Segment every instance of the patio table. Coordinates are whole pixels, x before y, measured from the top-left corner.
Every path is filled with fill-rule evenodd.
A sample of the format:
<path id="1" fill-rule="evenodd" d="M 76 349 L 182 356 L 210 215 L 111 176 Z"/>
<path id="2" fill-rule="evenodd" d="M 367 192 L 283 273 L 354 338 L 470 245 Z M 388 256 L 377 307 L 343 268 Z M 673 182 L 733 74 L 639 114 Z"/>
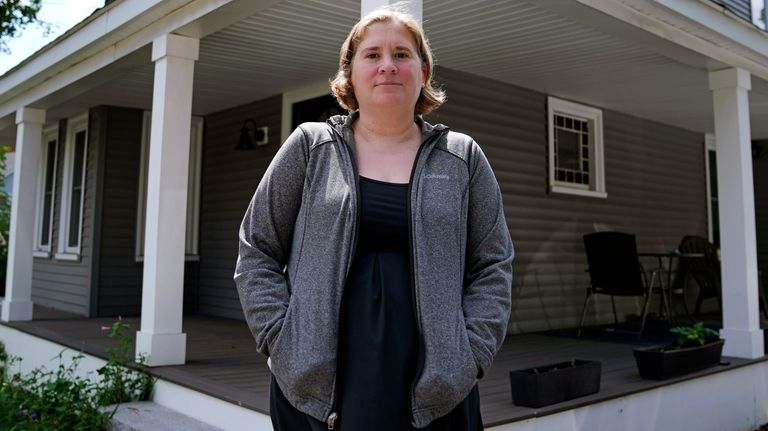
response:
<path id="1" fill-rule="evenodd" d="M 666 267 L 667 275 L 665 284 L 663 278 L 659 277 L 662 298 L 667 307 L 667 320 L 670 326 L 674 321 L 673 311 L 671 302 L 672 284 L 672 273 L 675 259 L 688 259 L 705 258 L 704 253 L 685 253 L 681 252 L 677 249 L 664 252 L 646 252 L 638 253 L 638 257 L 649 257 L 656 258 L 659 266 L 659 270 L 664 271 L 665 266 L 663 262 L 666 258 L 667 263 Z"/>

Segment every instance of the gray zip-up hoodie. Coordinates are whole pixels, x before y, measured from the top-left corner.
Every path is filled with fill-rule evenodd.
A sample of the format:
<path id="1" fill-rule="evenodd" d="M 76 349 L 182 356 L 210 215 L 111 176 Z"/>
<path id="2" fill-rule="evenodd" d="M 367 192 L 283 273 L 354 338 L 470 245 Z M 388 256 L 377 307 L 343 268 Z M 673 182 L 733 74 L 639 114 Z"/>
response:
<path id="1" fill-rule="evenodd" d="M 298 127 L 279 150 L 261 181 L 246 212 L 239 233 L 239 251 L 235 279 L 246 320 L 256 340 L 257 350 L 271 358 L 271 370 L 280 388 L 293 407 L 329 424 L 337 417 L 335 410 L 338 330 L 341 298 L 355 251 L 359 219 L 359 194 L 352 125 L 356 115 L 332 117 L 327 123 L 305 123 Z M 470 137 L 418 120 L 424 139 L 414 163 L 409 189 L 409 207 L 413 295 L 420 338 L 418 373 L 410 394 L 413 426 L 420 428 L 451 411 L 463 399 L 489 367 L 505 336 L 510 311 L 513 249 L 504 215 L 500 191 L 488 161 L 478 146 Z"/>

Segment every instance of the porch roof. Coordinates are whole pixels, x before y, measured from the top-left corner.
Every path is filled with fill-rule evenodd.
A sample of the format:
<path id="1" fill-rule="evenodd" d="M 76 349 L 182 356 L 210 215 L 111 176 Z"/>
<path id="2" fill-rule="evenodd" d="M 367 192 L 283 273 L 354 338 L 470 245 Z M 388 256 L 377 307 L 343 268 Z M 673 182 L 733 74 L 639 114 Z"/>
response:
<path id="1" fill-rule="evenodd" d="M 648 343 L 612 342 L 542 334 L 525 334 L 508 336 L 491 369 L 479 385 L 482 415 L 485 428 L 553 414 L 721 372 L 768 360 L 766 356 L 753 360 L 723 357 L 723 365 L 677 378 L 661 381 L 644 380 L 639 377 L 631 349 Z M 183 329 L 187 336 L 187 361 L 185 365 L 149 368 L 149 372 L 160 378 L 268 415 L 269 372 L 265 358 L 257 353 L 251 334 L 243 321 L 201 316 L 185 316 Z M 575 358 L 602 361 L 601 390 L 595 394 L 536 409 L 516 406 L 512 403 L 508 371 L 567 361 Z M 113 322 L 115 318 L 99 318 L 87 319 L 36 306 L 35 320 L 27 322 L 11 322 L 3 324 L 44 339 L 106 359 L 105 350 L 112 342 L 100 328 Z M 125 318 L 132 328 L 139 328 L 139 318 Z"/>
<path id="2" fill-rule="evenodd" d="M 707 72 L 735 65 L 753 73 L 750 101 L 753 139 L 768 139 L 768 122 L 756 120 L 768 114 L 768 55 L 755 49 L 768 46 L 768 38 L 750 33 L 749 43 L 740 44 L 696 21 L 653 1 L 635 0 L 631 2 L 551 1 L 536 0 L 509 2 L 498 0 L 468 3 L 424 0 L 424 25 L 434 48 L 439 65 L 558 96 L 703 133 L 714 131 L 712 102 L 707 83 Z M 259 6 L 244 6 L 245 2 L 233 2 L 217 11 L 195 11 L 196 2 L 177 0 L 171 9 L 152 6 L 153 27 L 153 34 L 168 31 L 202 35 L 199 61 L 196 65 L 193 111 L 200 116 L 327 80 L 335 71 L 338 49 L 346 33 L 359 16 L 358 0 L 304 2 L 295 0 L 253 2 Z M 140 15 L 89 44 L 113 43 L 116 50 L 108 65 L 94 65 L 79 78 L 50 91 L 30 104 L 46 110 L 49 121 L 70 116 L 101 104 L 151 109 L 153 65 L 150 59 L 149 36 L 136 43 L 139 33 L 152 31 L 133 28 L 147 17 Z M 9 114 L 0 119 L 0 139 L 10 141 L 14 136 L 12 99 L 0 96 L 0 111 Z M 37 59 L 0 78 L 0 89 L 23 77 Z M 41 70 L 18 82 L 25 87 L 47 76 L 49 70 Z M 745 27 L 734 17 L 724 16 L 713 24 Z M 108 7 L 114 16 L 131 2 L 115 2 Z M 166 18 L 184 13 L 195 20 L 176 29 L 184 20 Z M 41 51 L 40 58 L 54 56 L 53 47 Z M 90 25 L 107 15 L 102 12 L 89 19 Z M 685 47 L 685 36 L 697 40 Z M 129 54 L 124 41 L 134 41 Z M 675 36 L 662 37 L 667 30 Z M 73 33 L 85 33 L 87 26 Z M 29 87 L 24 94 L 37 91 Z"/>

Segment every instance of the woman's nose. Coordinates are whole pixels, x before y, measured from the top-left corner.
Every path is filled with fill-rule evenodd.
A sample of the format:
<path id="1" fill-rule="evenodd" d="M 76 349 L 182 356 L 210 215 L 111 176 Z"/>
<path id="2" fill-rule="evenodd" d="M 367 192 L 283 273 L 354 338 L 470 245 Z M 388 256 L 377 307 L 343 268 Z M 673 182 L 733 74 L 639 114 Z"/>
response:
<path id="1" fill-rule="evenodd" d="M 398 70 L 395 65 L 394 60 L 390 55 L 384 55 L 379 66 L 379 73 L 394 73 Z"/>

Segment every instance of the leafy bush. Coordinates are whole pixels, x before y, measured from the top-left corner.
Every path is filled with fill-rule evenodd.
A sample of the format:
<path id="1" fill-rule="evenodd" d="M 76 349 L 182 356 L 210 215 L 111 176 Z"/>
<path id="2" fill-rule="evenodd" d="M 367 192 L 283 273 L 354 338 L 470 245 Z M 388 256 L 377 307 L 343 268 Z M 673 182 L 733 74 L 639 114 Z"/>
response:
<path id="1" fill-rule="evenodd" d="M 17 430 L 106 430 L 111 414 L 100 411 L 92 395 L 93 383 L 88 380 L 75 376 L 76 369 L 82 356 L 76 356 L 69 365 L 64 365 L 61 354 L 59 354 L 59 366 L 54 370 L 33 369 L 28 375 L 23 377 L 18 373 L 4 377 L 0 391 L 0 429 Z M 7 364 L 11 365 L 19 360 L 11 358 Z"/>
<path id="2" fill-rule="evenodd" d="M 126 364 L 130 361 L 130 353 L 132 341 L 128 334 L 130 326 L 120 318 L 109 327 L 102 327 L 102 330 L 109 331 L 109 336 L 117 341 L 116 346 L 106 348 L 108 359 L 107 364 L 96 371 L 102 378 L 96 396 L 100 405 L 118 404 L 131 401 L 149 399 L 155 379 L 147 373 L 139 370 L 126 368 Z M 138 365 L 143 366 L 145 359 L 143 356 L 139 358 Z"/>
<path id="3" fill-rule="evenodd" d="M 127 368 L 131 342 L 128 332 L 129 326 L 120 319 L 110 327 L 103 327 L 116 342 L 116 346 L 107 348 L 108 362 L 96 371 L 101 379 L 95 382 L 75 374 L 82 356 L 77 354 L 67 366 L 63 360 L 63 352 L 58 355 L 58 367 L 50 371 L 38 367 L 24 377 L 18 372 L 12 374 L 10 370 L 21 360 L 9 356 L 0 341 L 0 430 L 49 430 L 100 431 L 106 429 L 119 404 L 124 402 L 148 399 L 155 379 L 141 370 Z M 115 404 L 114 408 L 106 410 L 102 407 Z"/>
<path id="4" fill-rule="evenodd" d="M 703 322 L 698 322 L 691 326 L 680 326 L 669 329 L 671 333 L 677 334 L 676 346 L 680 347 L 699 346 L 713 339 L 717 339 L 719 335 L 717 332 L 704 326 Z"/>
<path id="5" fill-rule="evenodd" d="M 8 147 L 0 147 L 0 293 L 4 293 L 7 268 L 7 262 L 10 218 L 11 208 L 11 200 L 9 195 L 4 191 L 5 181 L 4 175 L 6 163 L 6 156 L 8 151 Z"/>

